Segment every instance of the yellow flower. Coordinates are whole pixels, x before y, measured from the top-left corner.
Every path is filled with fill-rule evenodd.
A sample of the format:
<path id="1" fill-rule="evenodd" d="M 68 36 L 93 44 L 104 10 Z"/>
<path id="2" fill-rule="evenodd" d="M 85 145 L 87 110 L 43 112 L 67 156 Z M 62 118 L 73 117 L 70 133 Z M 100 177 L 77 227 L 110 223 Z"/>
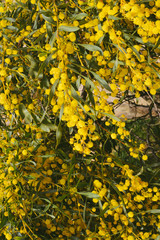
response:
<path id="1" fill-rule="evenodd" d="M 68 44 L 67 42 L 66 49 L 66 53 L 71 54 L 75 53 L 74 52 L 74 48 L 71 42 L 69 42 Z"/>
<path id="2" fill-rule="evenodd" d="M 46 56 L 45 55 L 43 56 L 39 56 L 39 60 L 41 61 L 45 61 L 46 60 Z"/>
<path id="3" fill-rule="evenodd" d="M 94 184 L 95 187 L 100 188 L 102 187 L 102 183 L 98 180 L 94 180 L 93 184 Z"/>
<path id="4" fill-rule="evenodd" d="M 66 180 L 62 178 L 59 182 L 61 185 L 65 185 L 66 181 Z"/>
<path id="5" fill-rule="evenodd" d="M 128 236 L 128 240 L 134 240 L 134 237 L 132 236 Z"/>
<path id="6" fill-rule="evenodd" d="M 51 45 L 50 44 L 46 44 L 45 47 L 46 50 L 50 50 L 51 49 Z"/>
<path id="7" fill-rule="evenodd" d="M 28 153 L 27 150 L 23 150 L 22 153 L 25 157 Z"/>
<path id="8" fill-rule="evenodd" d="M 156 94 L 156 90 L 152 88 L 151 87 L 150 92 L 153 96 L 154 95 Z"/>
<path id="9" fill-rule="evenodd" d="M 0 96 L 0 104 L 2 104 L 2 105 L 6 103 L 6 95 L 3 93 L 1 93 Z"/>
<path id="10" fill-rule="evenodd" d="M 10 59 L 8 58 L 6 58 L 5 61 L 8 65 L 10 63 Z"/>
<path id="11" fill-rule="evenodd" d="M 4 8 L 2 7 L 0 7 L 0 13 L 3 13 L 4 12 Z"/>
<path id="12" fill-rule="evenodd" d="M 68 36 L 70 40 L 70 41 L 75 42 L 76 40 L 76 34 L 73 32 L 71 32 Z"/>
<path id="13" fill-rule="evenodd" d="M 131 218 L 135 215 L 134 214 L 133 212 L 129 212 L 128 215 L 129 218 Z"/>
<path id="14" fill-rule="evenodd" d="M 47 173 L 47 175 L 51 176 L 53 173 L 53 171 L 52 170 L 48 170 Z"/>
<path id="15" fill-rule="evenodd" d="M 148 156 L 147 155 L 143 155 L 142 158 L 142 160 L 146 161 L 148 158 Z"/>
<path id="16" fill-rule="evenodd" d="M 116 139 L 117 137 L 118 136 L 114 133 L 112 133 L 111 136 L 112 139 Z"/>

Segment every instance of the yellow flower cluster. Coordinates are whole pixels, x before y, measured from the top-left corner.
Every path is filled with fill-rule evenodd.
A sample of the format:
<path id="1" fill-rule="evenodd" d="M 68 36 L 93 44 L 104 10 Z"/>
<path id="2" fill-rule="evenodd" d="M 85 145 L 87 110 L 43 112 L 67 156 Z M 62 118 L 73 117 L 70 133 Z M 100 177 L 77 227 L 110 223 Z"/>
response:
<path id="1" fill-rule="evenodd" d="M 129 0 L 70 0 L 66 1 L 38 0 L 25 0 L 15 1 L 7 0 L 0 3 L 0 164 L 0 223 L 1 229 L 0 236 L 1 240 L 22 239 L 83 239 L 87 240 L 108 239 L 138 240 L 143 239 L 159 239 L 160 219 L 160 195 L 158 175 L 159 171 L 154 169 L 159 166 L 159 150 L 155 151 L 151 143 L 153 139 L 147 134 L 147 145 L 142 134 L 144 126 L 138 129 L 139 138 L 134 135 L 134 128 L 122 113 L 119 119 L 115 114 L 115 109 L 125 102 L 134 99 L 137 103 L 141 97 L 148 98 L 157 115 L 158 111 L 155 101 L 159 94 L 160 84 L 159 75 L 160 61 L 159 35 L 160 25 L 160 0 L 151 1 Z M 160 138 L 154 129 L 153 136 L 156 140 L 155 147 Z M 154 117 L 151 122 L 152 126 L 159 126 Z M 152 116 L 152 109 L 148 112 Z"/>

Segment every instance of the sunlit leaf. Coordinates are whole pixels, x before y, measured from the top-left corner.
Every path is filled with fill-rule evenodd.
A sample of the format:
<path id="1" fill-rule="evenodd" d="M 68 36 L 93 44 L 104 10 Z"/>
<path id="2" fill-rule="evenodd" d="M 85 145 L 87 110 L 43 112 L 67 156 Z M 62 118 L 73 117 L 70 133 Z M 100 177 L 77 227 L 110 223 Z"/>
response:
<path id="1" fill-rule="evenodd" d="M 31 123 L 32 121 L 32 116 L 29 112 L 24 105 L 24 104 L 21 103 L 19 106 L 19 112 L 22 119 L 25 120 L 26 123 Z"/>
<path id="2" fill-rule="evenodd" d="M 68 26 L 62 25 L 59 27 L 59 31 L 72 32 L 78 31 L 79 29 L 79 27 L 72 26 Z"/>
<path id="3" fill-rule="evenodd" d="M 88 198 L 98 198 L 99 200 L 100 196 L 99 195 L 91 192 L 76 192 L 79 194 L 87 197 Z"/>
<path id="4" fill-rule="evenodd" d="M 110 118 L 115 120 L 116 121 L 120 121 L 120 119 L 119 118 L 112 114 L 106 113 L 104 113 L 106 116 Z"/>
<path id="5" fill-rule="evenodd" d="M 92 71 L 90 71 L 93 75 L 96 80 L 106 89 L 111 92 L 112 90 L 111 89 L 105 80 L 102 78 L 96 73 Z"/>
<path id="6" fill-rule="evenodd" d="M 80 13 L 76 14 L 73 14 L 72 16 L 73 20 L 80 20 L 84 19 L 87 15 L 87 13 Z"/>
<path id="7" fill-rule="evenodd" d="M 103 55 L 103 52 L 101 48 L 95 45 L 87 44 L 77 44 L 80 46 L 84 47 L 85 49 L 93 52 L 94 51 L 98 51 L 102 53 Z"/>
<path id="8" fill-rule="evenodd" d="M 59 81 L 59 79 L 57 79 L 52 86 L 50 91 L 49 98 L 49 103 L 50 103 L 53 97 L 57 86 Z"/>
<path id="9" fill-rule="evenodd" d="M 61 141 L 62 135 L 62 128 L 61 124 L 59 124 L 57 129 L 56 132 L 56 148 L 57 148 Z"/>

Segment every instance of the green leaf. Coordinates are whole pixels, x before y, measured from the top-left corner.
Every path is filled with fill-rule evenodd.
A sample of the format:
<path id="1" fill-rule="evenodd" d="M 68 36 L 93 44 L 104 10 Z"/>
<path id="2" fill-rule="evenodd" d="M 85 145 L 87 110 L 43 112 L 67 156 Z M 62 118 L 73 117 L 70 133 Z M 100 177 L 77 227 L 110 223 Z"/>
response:
<path id="1" fill-rule="evenodd" d="M 49 205 L 46 205 L 43 211 L 44 213 L 48 211 L 51 206 L 51 203 L 47 204 Z"/>
<path id="2" fill-rule="evenodd" d="M 157 42 L 153 48 L 153 49 L 157 49 L 155 48 L 159 47 L 160 43 L 160 36 Z"/>
<path id="3" fill-rule="evenodd" d="M 61 141 L 62 135 L 62 127 L 60 122 L 56 131 L 56 148 L 57 148 Z"/>
<path id="4" fill-rule="evenodd" d="M 62 201 L 70 194 L 66 193 L 68 194 L 63 194 L 63 195 L 58 197 L 56 200 L 57 201 L 63 202 Z"/>
<path id="5" fill-rule="evenodd" d="M 125 53 L 127 53 L 125 49 L 121 46 L 120 47 L 116 44 L 111 44 L 113 45 L 121 52 L 124 54 Z"/>
<path id="6" fill-rule="evenodd" d="M 114 115 L 113 114 L 105 113 L 104 114 L 108 117 L 114 119 L 116 121 L 120 121 L 120 119 Z"/>
<path id="7" fill-rule="evenodd" d="M 59 79 L 57 79 L 52 86 L 50 91 L 49 98 L 49 103 L 50 103 L 53 97 L 57 86 L 59 81 Z"/>
<path id="8" fill-rule="evenodd" d="M 11 26 L 7 25 L 9 26 L 6 26 L 7 29 L 17 32 L 19 29 L 17 27 Z"/>
<path id="9" fill-rule="evenodd" d="M 50 39 L 49 43 L 51 46 L 52 48 L 56 39 L 57 33 L 57 31 L 55 31 L 52 35 Z"/>
<path id="10" fill-rule="evenodd" d="M 92 81 L 92 80 L 89 79 L 89 78 L 82 75 L 80 76 L 85 79 L 87 83 L 91 86 L 91 90 L 95 89 L 95 85 Z"/>
<path id="11" fill-rule="evenodd" d="M 128 41 L 132 38 L 132 35 L 131 34 L 123 33 L 123 37 Z"/>
<path id="12" fill-rule="evenodd" d="M 151 213 L 156 214 L 160 214 L 160 209 L 153 209 L 145 211 L 145 213 Z"/>
<path id="13" fill-rule="evenodd" d="M 16 22 L 16 19 L 14 18 L 6 17 L 3 19 L 7 19 L 5 20 L 12 22 Z"/>
<path id="14" fill-rule="evenodd" d="M 118 59 L 118 55 L 117 53 L 116 60 L 114 61 L 113 72 L 113 73 L 117 70 L 119 62 Z"/>
<path id="15" fill-rule="evenodd" d="M 76 20 L 80 20 L 84 19 L 87 15 L 86 13 L 80 13 L 78 14 L 74 14 L 72 15 L 72 19 Z"/>
<path id="16" fill-rule="evenodd" d="M 160 75 L 158 71 L 151 65 L 149 65 L 154 71 L 158 77 L 159 79 L 160 77 Z"/>
<path id="17" fill-rule="evenodd" d="M 88 198 L 99 198 L 101 197 L 97 194 L 90 192 L 76 192 L 79 194 L 87 197 Z"/>
<path id="18" fill-rule="evenodd" d="M 107 179 L 107 181 L 116 192 L 121 199 L 122 200 L 125 213 L 126 215 L 127 213 L 125 206 L 124 200 L 122 195 L 118 188 L 116 186 L 112 181 L 112 180 Z"/>
<path id="19" fill-rule="evenodd" d="M 55 25 L 55 23 L 52 17 L 51 16 L 49 17 L 45 16 L 47 15 L 41 14 L 44 20 L 50 23 Z"/>
<path id="20" fill-rule="evenodd" d="M 67 67 L 72 70 L 72 71 L 76 73 L 87 81 L 87 82 L 91 87 L 92 91 L 95 87 L 95 86 L 93 82 L 91 81 L 93 80 L 91 80 L 87 77 L 83 75 L 78 71 L 75 69 L 73 65 L 68 65 Z M 80 68 L 81 68 L 83 67 L 77 64 L 73 63 L 74 65 Z M 89 70 L 85 68 L 85 69 L 89 71 Z"/>
<path id="21" fill-rule="evenodd" d="M 42 123 L 41 122 L 40 127 L 44 132 L 50 132 L 50 128 L 46 125 Z"/>
<path id="22" fill-rule="evenodd" d="M 52 25 L 51 24 L 47 22 L 46 25 L 47 33 L 50 39 L 52 36 Z"/>
<path id="23" fill-rule="evenodd" d="M 32 56 L 30 55 L 25 55 L 25 57 L 30 63 L 30 68 L 35 68 L 36 64 L 36 62 Z"/>
<path id="24" fill-rule="evenodd" d="M 155 240 L 160 240 L 160 235 L 158 236 L 157 236 Z"/>
<path id="25" fill-rule="evenodd" d="M 14 237 L 15 240 L 26 240 L 26 237 L 22 237 L 16 236 L 18 237 Z"/>
<path id="26" fill-rule="evenodd" d="M 132 36 L 136 41 L 142 44 L 144 44 L 143 40 L 142 39 L 142 38 L 136 36 Z"/>
<path id="27" fill-rule="evenodd" d="M 68 26 L 62 25 L 59 27 L 59 31 L 72 32 L 78 31 L 80 28 L 75 26 Z"/>
<path id="28" fill-rule="evenodd" d="M 38 76 L 42 73 L 44 68 L 47 67 L 47 66 L 52 59 L 52 54 L 50 54 L 41 65 L 38 72 Z M 39 56 L 44 56 L 47 54 L 45 53 L 40 53 Z"/>
<path id="29" fill-rule="evenodd" d="M 48 158 L 58 156 L 55 154 L 49 154 L 45 155 L 36 155 L 37 157 Z"/>
<path id="30" fill-rule="evenodd" d="M 79 101 L 79 104 L 82 109 L 89 117 L 95 121 L 96 119 L 95 113 L 93 109 L 93 107 L 92 109 L 90 105 L 89 107 L 92 113 L 91 115 L 88 111 L 86 111 L 83 106 Z"/>
<path id="31" fill-rule="evenodd" d="M 36 114 L 32 113 L 31 112 L 32 117 L 36 124 L 38 124 L 40 121 L 40 119 Z"/>
<path id="32" fill-rule="evenodd" d="M 57 218 L 53 215 L 47 213 L 47 216 L 51 217 L 53 219 Z"/>
<path id="33" fill-rule="evenodd" d="M 130 47 L 133 51 L 139 60 L 141 60 L 140 54 L 139 53 L 136 48 L 135 48 L 131 46 Z"/>
<path id="34" fill-rule="evenodd" d="M 0 229 L 2 229 L 7 223 L 7 219 L 8 221 L 7 217 L 3 217 L 0 223 Z"/>
<path id="35" fill-rule="evenodd" d="M 52 129 L 52 131 L 56 131 L 57 130 L 57 126 L 52 123 L 49 119 L 43 119 L 40 125 L 40 127 L 43 131 L 50 132 Z"/>
<path id="36" fill-rule="evenodd" d="M 37 28 L 38 22 L 39 14 L 37 13 L 34 23 L 33 28 L 33 30 L 36 30 Z"/>
<path id="37" fill-rule="evenodd" d="M 54 14 L 51 10 L 47 9 L 49 10 L 40 10 L 39 13 L 44 15 L 48 17 L 54 16 Z"/>
<path id="38" fill-rule="evenodd" d="M 17 5 L 19 5 L 23 8 L 29 11 L 31 11 L 27 8 L 27 4 L 22 3 L 22 2 L 17 1 L 15 2 L 19 4 Z"/>
<path id="39" fill-rule="evenodd" d="M 32 121 L 32 116 L 28 111 L 24 105 L 24 104 L 21 103 L 19 106 L 19 112 L 22 119 L 25 120 L 26 123 L 31 123 Z"/>
<path id="40" fill-rule="evenodd" d="M 59 120 L 61 121 L 62 116 L 63 114 L 64 108 L 64 104 L 62 104 L 59 115 Z"/>
<path id="41" fill-rule="evenodd" d="M 95 102 L 93 94 L 92 90 L 91 92 L 90 89 L 87 89 L 88 94 L 90 102 L 91 102 L 94 107 L 95 107 Z"/>
<path id="42" fill-rule="evenodd" d="M 77 93 L 73 86 L 71 84 L 71 96 L 79 102 L 85 102 L 83 100 Z"/>
<path id="43" fill-rule="evenodd" d="M 115 20 L 120 20 L 121 18 L 111 15 L 108 15 L 108 19 Z"/>
<path id="44" fill-rule="evenodd" d="M 90 71 L 98 82 L 106 89 L 111 92 L 112 92 L 111 88 L 109 86 L 106 81 L 102 78 L 96 73 L 92 71 Z"/>
<path id="45" fill-rule="evenodd" d="M 78 45 L 83 47 L 87 50 L 92 51 L 97 51 L 101 52 L 102 55 L 103 53 L 103 52 L 101 48 L 95 45 L 89 44 L 78 44 Z"/>

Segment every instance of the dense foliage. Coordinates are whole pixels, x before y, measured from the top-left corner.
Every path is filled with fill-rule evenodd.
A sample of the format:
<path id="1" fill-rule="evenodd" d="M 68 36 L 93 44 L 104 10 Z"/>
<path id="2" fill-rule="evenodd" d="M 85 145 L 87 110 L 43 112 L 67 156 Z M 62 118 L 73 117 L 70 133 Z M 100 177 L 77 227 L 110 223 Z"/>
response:
<path id="1" fill-rule="evenodd" d="M 159 36 L 160 26 L 160 0 L 153 1 L 143 0 L 60 0 L 5 0 L 0 3 L 0 153 L 0 239 L 27 240 L 31 239 L 44 240 L 59 239 L 88 240 L 105 239 L 109 240 L 160 239 L 160 182 L 159 178 L 160 166 L 160 131 L 159 112 L 160 77 L 159 70 L 160 40 Z M 115 110 L 118 106 L 127 101 L 133 101 L 138 104 L 140 97 L 149 100 L 149 111 L 145 118 L 127 120 L 123 112 L 119 119 L 115 114 Z"/>

